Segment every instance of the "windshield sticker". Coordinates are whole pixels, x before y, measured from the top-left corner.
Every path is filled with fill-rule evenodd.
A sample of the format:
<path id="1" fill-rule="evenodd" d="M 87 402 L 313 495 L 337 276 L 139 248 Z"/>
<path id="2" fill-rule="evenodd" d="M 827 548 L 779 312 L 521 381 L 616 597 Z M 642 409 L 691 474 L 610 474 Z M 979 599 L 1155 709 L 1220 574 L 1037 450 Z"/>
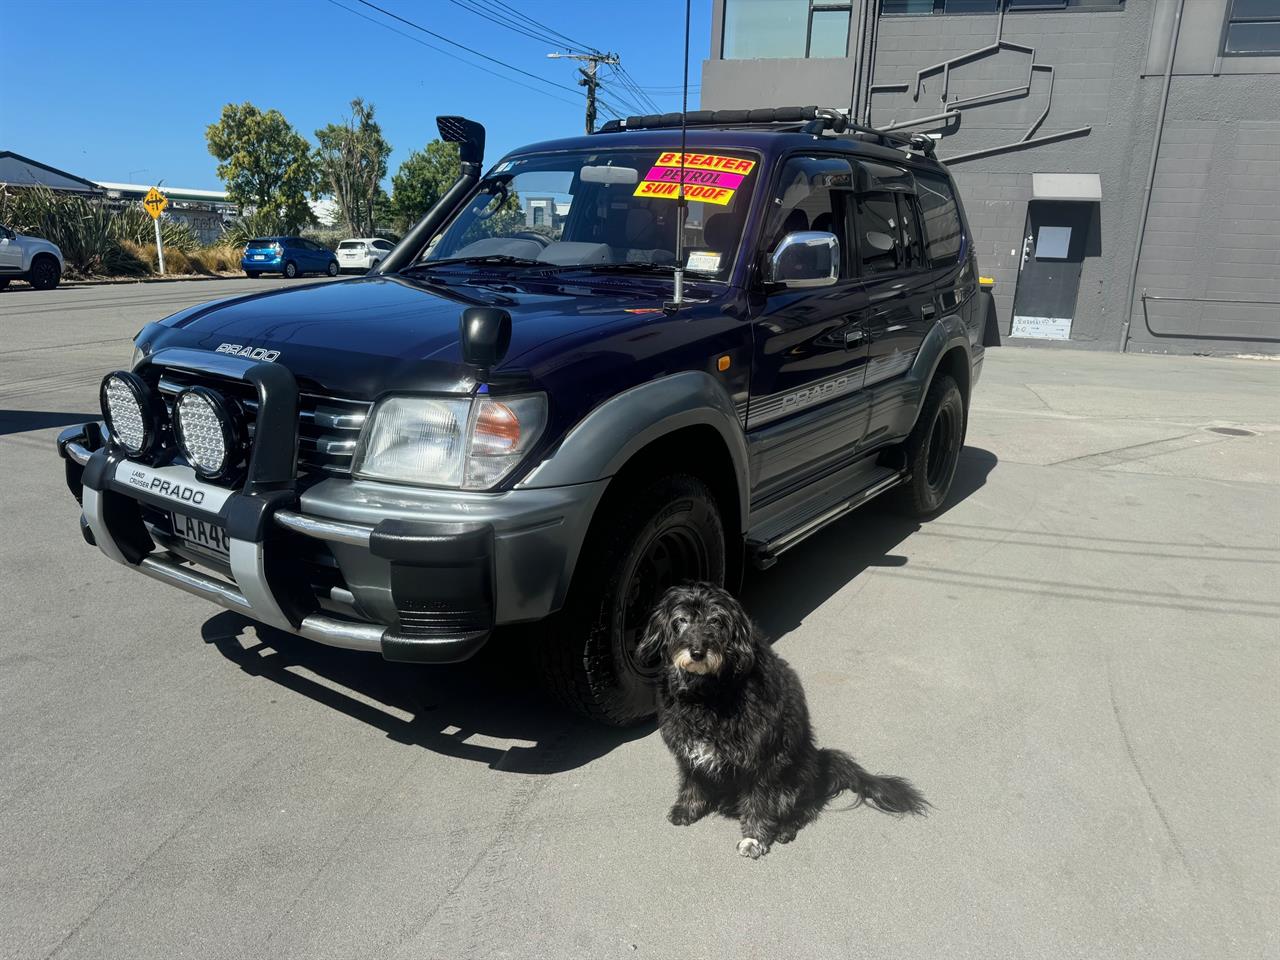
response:
<path id="1" fill-rule="evenodd" d="M 690 201 L 696 201 L 720 205 L 728 205 L 736 191 L 730 188 L 705 185 L 686 185 L 684 189 L 685 198 Z M 634 191 L 633 196 L 675 200 L 679 198 L 680 184 L 646 180 L 641 182 Z"/>
<path id="2" fill-rule="evenodd" d="M 660 167 L 680 167 L 701 169 L 720 170 L 746 175 L 752 172 L 756 162 L 739 158 L 719 155 L 686 154 L 682 163 L 679 151 L 661 153 L 655 164 Z"/>
<path id="3" fill-rule="evenodd" d="M 691 271 L 713 273 L 719 270 L 721 258 L 721 254 L 713 251 L 691 251 L 686 266 Z"/>
<path id="4" fill-rule="evenodd" d="M 678 199 L 683 181 L 685 199 L 717 205 L 728 205 L 745 178 L 754 169 L 755 161 L 728 156 L 701 154 L 682 154 L 678 152 L 663 152 L 634 191 L 633 196 L 657 199 Z"/>

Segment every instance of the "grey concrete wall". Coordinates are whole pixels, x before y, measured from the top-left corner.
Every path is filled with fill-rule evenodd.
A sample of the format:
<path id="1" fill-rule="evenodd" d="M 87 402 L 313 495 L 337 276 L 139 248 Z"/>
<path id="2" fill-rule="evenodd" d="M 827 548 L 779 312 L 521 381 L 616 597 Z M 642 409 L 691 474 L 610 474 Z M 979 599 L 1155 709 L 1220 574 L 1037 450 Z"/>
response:
<path id="1" fill-rule="evenodd" d="M 1034 72 L 1029 93 L 964 110 L 958 120 L 920 129 L 944 134 L 938 150 L 941 159 L 1021 140 L 1049 107 L 1034 137 L 1089 126 L 1089 135 L 953 165 L 962 192 L 983 273 L 996 277 L 995 298 L 1002 335 L 1008 336 L 1033 173 L 1097 173 L 1103 187 L 1097 250 L 1083 265 L 1071 344 L 1081 348 L 1118 349 L 1129 310 L 1127 294 L 1160 98 L 1174 0 L 1129 1 L 1122 11 L 1009 12 L 1001 39 L 1035 49 L 1034 62 L 1054 67 L 1051 92 L 1047 71 Z M 1216 57 L 1225 0 L 1191 0 L 1178 47 L 1161 153 L 1138 283 L 1169 296 L 1278 299 L 1280 158 L 1275 117 L 1280 95 L 1280 74 L 1270 57 L 1245 67 Z M 879 126 L 943 112 L 941 75 L 926 77 L 916 96 L 916 72 L 994 42 L 996 15 L 881 17 L 875 55 L 873 85 L 908 84 L 909 90 L 878 90 L 872 96 L 870 121 Z M 712 58 L 704 62 L 702 107 L 712 108 L 810 102 L 848 107 L 853 80 L 853 60 L 717 61 L 718 43 L 712 42 Z M 1135 298 L 1131 348 L 1175 352 L 1275 352 L 1280 342 L 1280 308 L 1264 306 L 1180 305 L 1148 303 L 1152 333 Z M 947 102 L 1025 84 L 1031 55 L 1005 49 L 950 71 Z"/>

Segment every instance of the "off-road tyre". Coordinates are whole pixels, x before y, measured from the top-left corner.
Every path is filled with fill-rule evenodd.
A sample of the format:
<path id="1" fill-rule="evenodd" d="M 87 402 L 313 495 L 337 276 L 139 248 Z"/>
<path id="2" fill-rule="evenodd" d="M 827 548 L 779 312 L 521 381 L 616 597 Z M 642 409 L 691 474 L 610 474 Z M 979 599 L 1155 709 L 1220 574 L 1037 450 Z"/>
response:
<path id="1" fill-rule="evenodd" d="M 952 376 L 940 375 L 931 383 L 915 426 L 903 445 L 906 469 L 910 472 L 910 479 L 894 491 L 897 509 L 903 514 L 918 519 L 930 519 L 942 509 L 951 490 L 965 436 L 967 411 L 962 393 Z"/>
<path id="2" fill-rule="evenodd" d="M 538 669 L 548 690 L 569 708 L 589 718 L 618 727 L 639 723 L 654 714 L 661 667 L 655 658 L 641 659 L 634 650 L 653 605 L 667 587 L 679 582 L 702 580 L 723 584 L 726 567 L 724 529 L 716 499 L 704 482 L 688 474 L 675 474 L 622 485 L 605 496 L 582 549 L 565 608 L 542 625 L 537 644 Z"/>

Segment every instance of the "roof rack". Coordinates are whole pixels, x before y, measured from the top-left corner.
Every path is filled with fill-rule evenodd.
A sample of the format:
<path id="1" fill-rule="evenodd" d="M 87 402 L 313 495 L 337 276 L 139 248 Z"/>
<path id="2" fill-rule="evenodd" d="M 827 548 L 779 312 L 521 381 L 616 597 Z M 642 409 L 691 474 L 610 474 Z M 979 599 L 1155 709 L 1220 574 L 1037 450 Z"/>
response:
<path id="1" fill-rule="evenodd" d="M 915 150 L 929 157 L 934 155 L 935 141 L 925 134 L 894 133 L 851 122 L 844 113 L 832 108 L 812 106 L 790 106 L 769 108 L 693 111 L 684 115 L 685 126 L 692 128 L 753 128 L 820 135 L 825 132 L 853 137 L 893 148 Z M 683 120 L 680 112 L 644 115 L 608 120 L 595 135 L 639 130 L 679 129 Z"/>

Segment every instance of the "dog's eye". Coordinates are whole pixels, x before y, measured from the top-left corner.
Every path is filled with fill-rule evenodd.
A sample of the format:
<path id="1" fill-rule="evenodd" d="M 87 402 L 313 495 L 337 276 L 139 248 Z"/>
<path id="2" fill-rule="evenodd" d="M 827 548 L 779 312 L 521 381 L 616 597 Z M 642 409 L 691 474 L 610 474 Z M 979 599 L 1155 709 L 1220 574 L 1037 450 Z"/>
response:
<path id="1" fill-rule="evenodd" d="M 676 617 L 673 621 L 673 626 L 678 636 L 686 630 L 689 625 L 689 621 L 683 617 Z"/>

